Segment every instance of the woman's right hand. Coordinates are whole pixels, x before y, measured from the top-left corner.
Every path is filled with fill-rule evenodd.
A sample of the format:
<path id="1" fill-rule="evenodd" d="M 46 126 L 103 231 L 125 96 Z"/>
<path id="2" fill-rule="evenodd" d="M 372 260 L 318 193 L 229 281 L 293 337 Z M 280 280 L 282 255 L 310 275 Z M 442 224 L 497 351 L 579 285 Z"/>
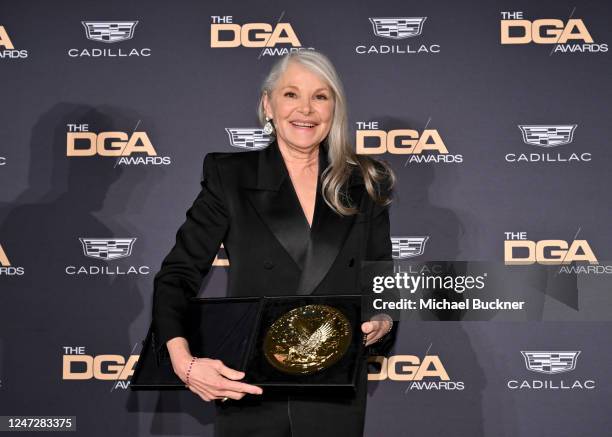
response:
<path id="1" fill-rule="evenodd" d="M 221 360 L 205 358 L 197 358 L 193 363 L 189 376 L 189 383 L 188 388 L 207 402 L 217 399 L 229 398 L 236 400 L 242 399 L 246 393 L 260 395 L 264 392 L 260 387 L 237 381 L 245 377 L 244 372 L 227 367 Z M 176 373 L 182 381 L 187 383 L 186 376 L 191 359 L 185 360 L 178 366 L 180 370 Z"/>

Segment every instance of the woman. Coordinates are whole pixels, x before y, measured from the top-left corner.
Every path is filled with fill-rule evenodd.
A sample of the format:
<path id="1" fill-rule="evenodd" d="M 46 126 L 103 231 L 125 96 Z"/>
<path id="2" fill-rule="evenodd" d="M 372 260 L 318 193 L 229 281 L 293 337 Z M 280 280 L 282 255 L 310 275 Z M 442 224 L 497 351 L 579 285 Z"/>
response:
<path id="1" fill-rule="evenodd" d="M 187 220 L 178 231 L 175 245 L 165 259 L 155 278 L 153 317 L 159 341 L 167 346 L 175 373 L 204 401 L 217 400 L 216 435 L 283 436 L 362 435 L 365 415 L 367 371 L 363 365 L 356 396 L 263 393 L 261 388 L 240 382 L 245 373 L 227 367 L 219 360 L 191 357 L 181 320 L 190 296 L 195 296 L 222 242 L 230 261 L 228 296 L 307 294 L 347 294 L 359 289 L 359 267 L 362 260 L 391 260 L 388 205 L 395 176 L 385 164 L 355 154 L 348 140 L 346 101 L 341 83 L 331 62 L 323 54 L 312 51 L 289 53 L 274 66 L 263 84 L 258 114 L 265 131 L 276 136 L 266 149 L 239 153 L 210 153 L 205 156 L 202 190 L 187 213 Z M 390 343 L 393 321 L 388 317 L 378 317 L 362 324 L 366 345 Z"/>

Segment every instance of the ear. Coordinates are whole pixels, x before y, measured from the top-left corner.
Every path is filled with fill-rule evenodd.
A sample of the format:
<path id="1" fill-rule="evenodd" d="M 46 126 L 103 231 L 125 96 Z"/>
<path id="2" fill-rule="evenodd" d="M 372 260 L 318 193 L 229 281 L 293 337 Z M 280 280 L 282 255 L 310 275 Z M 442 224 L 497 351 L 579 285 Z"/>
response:
<path id="1" fill-rule="evenodd" d="M 265 115 L 272 119 L 274 118 L 273 116 L 273 112 L 271 109 L 271 104 L 269 96 L 267 92 L 264 92 L 263 101 L 264 111 Z"/>

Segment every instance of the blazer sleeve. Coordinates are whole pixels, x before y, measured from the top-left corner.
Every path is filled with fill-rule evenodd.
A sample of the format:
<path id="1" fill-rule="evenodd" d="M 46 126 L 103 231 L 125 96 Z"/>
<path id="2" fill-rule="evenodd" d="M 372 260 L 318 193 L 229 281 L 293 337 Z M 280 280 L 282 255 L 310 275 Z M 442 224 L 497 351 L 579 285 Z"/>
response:
<path id="1" fill-rule="evenodd" d="M 165 345 L 167 341 L 175 337 L 187 337 L 183 323 L 187 310 L 189 298 L 197 295 L 204 277 L 209 271 L 229 226 L 229 218 L 214 152 L 205 156 L 203 163 L 203 178 L 200 192 L 186 213 L 186 219 L 177 231 L 175 244 L 162 262 L 160 270 L 154 277 L 153 310 L 153 326 L 159 348 Z"/>
<path id="2" fill-rule="evenodd" d="M 392 261 L 392 246 L 390 238 L 390 226 L 389 205 L 383 207 L 375 203 L 372 209 L 372 216 L 370 220 L 370 229 L 366 257 L 368 261 Z"/>
<path id="3" fill-rule="evenodd" d="M 381 267 L 376 269 L 379 274 L 390 275 L 394 274 L 393 269 L 392 246 L 390 235 L 390 215 L 389 213 L 390 205 L 383 206 L 373 203 L 369 235 L 367 246 L 366 260 L 371 261 L 381 261 Z M 399 316 L 399 311 L 395 310 L 393 311 L 385 311 L 394 321 L 391 332 L 385 335 L 382 340 L 371 345 L 369 351 L 369 355 L 387 355 L 392 346 L 395 341 L 397 333 Z M 393 300 L 398 298 L 399 294 L 396 289 L 384 291 L 382 297 L 386 300 Z"/>

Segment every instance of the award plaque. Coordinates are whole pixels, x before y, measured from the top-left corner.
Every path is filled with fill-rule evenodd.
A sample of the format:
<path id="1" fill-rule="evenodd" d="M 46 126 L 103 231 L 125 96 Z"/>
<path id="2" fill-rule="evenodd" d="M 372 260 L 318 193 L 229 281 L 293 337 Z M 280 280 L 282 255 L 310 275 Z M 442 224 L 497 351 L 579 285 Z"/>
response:
<path id="1" fill-rule="evenodd" d="M 246 373 L 243 382 L 260 386 L 265 389 L 305 391 L 323 388 L 329 390 L 355 389 L 359 372 L 365 364 L 365 350 L 361 328 L 361 295 L 300 295 L 294 296 L 237 297 L 233 298 L 191 298 L 184 329 L 192 356 L 219 359 L 229 367 Z M 174 373 L 166 346 L 158 343 L 155 328 L 151 325 L 129 386 L 135 390 L 187 389 L 184 384 Z"/>

